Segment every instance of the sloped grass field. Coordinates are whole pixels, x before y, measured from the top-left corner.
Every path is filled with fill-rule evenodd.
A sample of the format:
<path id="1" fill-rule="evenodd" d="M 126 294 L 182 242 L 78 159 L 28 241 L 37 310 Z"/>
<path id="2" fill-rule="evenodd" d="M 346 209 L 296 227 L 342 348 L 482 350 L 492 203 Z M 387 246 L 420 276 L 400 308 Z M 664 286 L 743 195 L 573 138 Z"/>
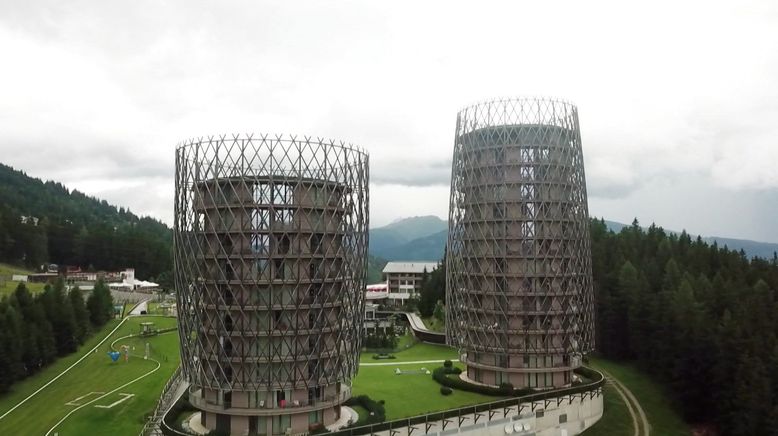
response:
<path id="1" fill-rule="evenodd" d="M 631 391 L 645 411 L 652 435 L 673 436 L 686 436 L 691 434 L 691 428 L 673 408 L 669 397 L 660 385 L 655 382 L 647 375 L 630 364 L 616 362 L 599 358 L 592 358 L 590 364 L 592 368 L 605 371 L 617 379 Z M 590 429 L 583 433 L 586 436 L 631 436 L 633 432 L 632 422 L 626 406 L 619 395 L 612 386 L 606 384 L 605 395 L 605 411 L 602 419 Z"/>
<path id="2" fill-rule="evenodd" d="M 173 318 L 155 317 L 134 317 L 129 319 L 101 345 L 67 373 L 0 420 L 0 434 L 19 435 L 41 435 L 57 433 L 62 436 L 69 435 L 98 435 L 102 434 L 125 435 L 138 434 L 144 423 L 144 416 L 152 411 L 164 385 L 179 363 L 177 331 L 146 338 L 120 338 L 140 332 L 140 322 L 153 321 L 158 329 L 175 327 L 177 321 Z M 90 350 L 117 325 L 118 321 L 114 321 L 93 336 L 78 352 L 59 361 L 39 374 L 13 387 L 13 392 L 0 398 L 0 415 L 4 414 L 19 402 L 56 376 Z M 107 354 L 114 340 L 116 349 L 126 344 L 131 348 L 129 362 L 125 362 L 123 357 L 113 364 Z M 143 360 L 146 342 L 150 344 L 150 360 Z M 100 396 L 116 390 L 98 401 Z"/>

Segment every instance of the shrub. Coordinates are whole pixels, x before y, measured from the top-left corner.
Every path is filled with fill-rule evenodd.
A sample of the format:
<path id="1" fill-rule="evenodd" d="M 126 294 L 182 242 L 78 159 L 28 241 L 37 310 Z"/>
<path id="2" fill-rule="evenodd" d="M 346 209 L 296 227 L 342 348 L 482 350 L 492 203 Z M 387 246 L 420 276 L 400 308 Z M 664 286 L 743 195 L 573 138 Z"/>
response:
<path id="1" fill-rule="evenodd" d="M 451 395 L 453 391 L 452 389 L 446 386 L 441 386 L 440 389 L 440 393 L 445 396 Z"/>
<path id="2" fill-rule="evenodd" d="M 515 389 L 508 383 L 500 387 L 487 386 L 470 383 L 463 380 L 458 377 L 448 377 L 449 374 L 458 374 L 462 372 L 457 368 L 451 368 L 439 367 L 433 371 L 432 377 L 435 381 L 444 386 L 451 388 L 493 396 L 519 396 L 534 392 L 532 389 Z"/>
<path id="3" fill-rule="evenodd" d="M 446 368 L 450 368 L 454 365 L 453 364 L 451 360 L 445 360 L 444 363 L 444 367 Z"/>
<path id="4" fill-rule="evenodd" d="M 312 435 L 326 434 L 331 432 L 322 424 L 317 424 L 316 426 L 310 429 L 309 430 L 309 434 Z"/>
<path id="5" fill-rule="evenodd" d="M 499 385 L 499 389 L 505 393 L 505 395 L 510 395 L 514 392 L 514 388 L 512 384 L 508 382 L 503 382 Z"/>
<path id="6" fill-rule="evenodd" d="M 364 424 L 372 424 L 384 422 L 386 418 L 385 415 L 384 400 L 377 401 L 373 400 L 367 395 L 358 395 L 360 396 L 353 397 L 346 401 L 344 404 L 348 406 L 360 406 L 369 412 L 364 421 Z"/>
<path id="7" fill-rule="evenodd" d="M 397 357 L 392 354 L 382 353 L 378 353 L 380 354 L 374 354 L 372 357 L 372 359 L 380 360 L 389 359 L 397 359 L 395 358 Z"/>

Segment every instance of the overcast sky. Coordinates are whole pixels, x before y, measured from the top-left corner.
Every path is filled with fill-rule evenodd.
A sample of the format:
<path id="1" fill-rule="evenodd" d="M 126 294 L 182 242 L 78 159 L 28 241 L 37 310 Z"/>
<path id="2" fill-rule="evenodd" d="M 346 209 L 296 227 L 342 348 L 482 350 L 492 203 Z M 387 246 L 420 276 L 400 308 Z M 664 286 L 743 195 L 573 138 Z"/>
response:
<path id="1" fill-rule="evenodd" d="M 0 161 L 34 176 L 54 180 L 172 224 L 173 156 L 177 142 L 193 136 L 237 132 L 297 133 L 341 139 L 363 146 L 371 153 L 371 225 L 383 225 L 399 217 L 431 214 L 446 217 L 456 112 L 474 102 L 499 96 L 548 95 L 569 99 L 579 107 L 591 215 L 628 223 L 636 216 L 644 225 L 654 221 L 667 228 L 706 234 L 778 242 L 778 2 L 714 1 L 624 2 L 427 2 L 415 1 L 311 2 L 41 1 L 1 1 L 0 7 Z"/>

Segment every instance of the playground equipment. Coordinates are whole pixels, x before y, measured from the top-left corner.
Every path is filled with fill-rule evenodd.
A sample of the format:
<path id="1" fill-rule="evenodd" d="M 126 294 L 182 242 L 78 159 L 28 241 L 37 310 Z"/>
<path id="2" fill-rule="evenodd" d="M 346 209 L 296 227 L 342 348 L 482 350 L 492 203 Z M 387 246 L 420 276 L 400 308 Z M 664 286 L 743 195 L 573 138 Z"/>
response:
<path id="1" fill-rule="evenodd" d="M 140 325 L 140 329 L 139 336 L 144 337 L 154 336 L 160 333 L 153 322 L 142 322 Z"/>

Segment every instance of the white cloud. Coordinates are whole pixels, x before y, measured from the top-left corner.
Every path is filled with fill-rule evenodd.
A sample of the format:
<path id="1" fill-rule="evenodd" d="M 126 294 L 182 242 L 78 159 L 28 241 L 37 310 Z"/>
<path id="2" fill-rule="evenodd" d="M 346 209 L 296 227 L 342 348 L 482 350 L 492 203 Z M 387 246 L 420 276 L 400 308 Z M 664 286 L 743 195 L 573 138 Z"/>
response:
<path id="1" fill-rule="evenodd" d="M 171 223 L 174 144 L 191 136 L 235 132 L 295 133 L 338 138 L 364 146 L 372 154 L 372 223 L 387 222 L 402 215 L 447 214 L 449 168 L 457 110 L 473 102 L 504 95 L 556 95 L 574 101 L 579 107 L 592 213 L 628 217 L 641 214 L 670 219 L 694 188 L 704 190 L 714 204 L 709 215 L 693 218 L 718 233 L 778 240 L 778 230 L 758 226 L 740 232 L 741 222 L 717 198 L 743 198 L 739 206 L 755 216 L 767 212 L 762 196 L 778 191 L 777 118 L 778 82 L 778 6 L 770 0 L 732 3 L 703 1 L 633 4 L 621 2 L 446 2 L 237 2 L 147 1 L 120 4 L 94 1 L 66 2 L 6 2 L 0 5 L 0 48 L 6 60 L 0 78 L 0 160 L 40 177 L 53 178 Z"/>

